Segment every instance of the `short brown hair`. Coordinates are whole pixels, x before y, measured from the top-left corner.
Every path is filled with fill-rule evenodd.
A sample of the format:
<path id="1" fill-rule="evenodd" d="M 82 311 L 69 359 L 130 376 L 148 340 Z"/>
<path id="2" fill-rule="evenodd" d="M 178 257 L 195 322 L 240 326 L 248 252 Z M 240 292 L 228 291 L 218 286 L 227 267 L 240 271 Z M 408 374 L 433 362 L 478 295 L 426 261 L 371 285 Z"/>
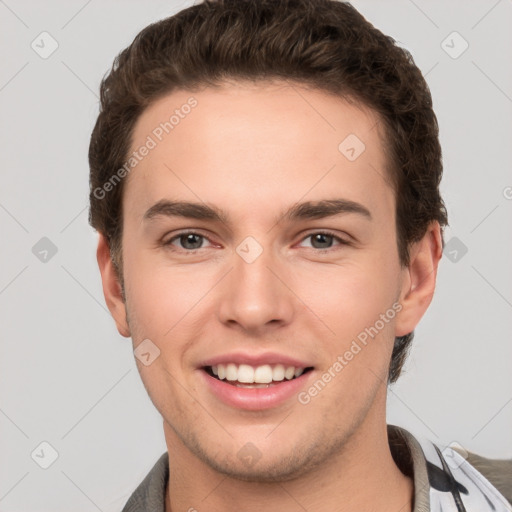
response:
<path id="1" fill-rule="evenodd" d="M 377 113 L 384 126 L 389 176 L 395 188 L 398 250 L 401 265 L 409 265 L 409 244 L 421 239 L 431 221 L 438 221 L 443 228 L 447 223 L 447 213 L 438 189 L 443 171 L 437 120 L 432 108 L 432 98 L 427 84 L 409 52 L 396 45 L 394 39 L 375 29 L 351 4 L 334 0 L 206 0 L 143 29 L 129 46 L 117 56 L 110 71 L 102 80 L 100 88 L 101 99 L 100 112 L 91 137 L 89 152 L 90 176 L 90 224 L 106 236 L 116 268 L 122 284 L 122 195 L 124 179 L 104 193 L 98 194 L 127 161 L 134 125 L 144 110 L 156 100 L 176 89 L 193 90 L 203 87 L 220 85 L 229 80 L 265 81 L 279 79 L 300 83 L 367 106 Z M 396 337 L 390 366 L 389 381 L 394 382 L 398 378 L 413 336 Z"/>

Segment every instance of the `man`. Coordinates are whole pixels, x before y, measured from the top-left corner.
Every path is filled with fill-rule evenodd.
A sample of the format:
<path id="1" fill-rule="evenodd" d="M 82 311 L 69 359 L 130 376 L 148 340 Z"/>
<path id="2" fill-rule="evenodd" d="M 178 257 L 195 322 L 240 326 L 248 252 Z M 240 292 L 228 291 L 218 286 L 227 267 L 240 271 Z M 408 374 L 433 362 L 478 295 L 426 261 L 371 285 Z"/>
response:
<path id="1" fill-rule="evenodd" d="M 329 510 L 446 511 L 512 510 L 509 502 L 498 490 L 500 478 L 491 483 L 473 467 L 465 453 L 417 439 L 401 428 L 386 425 L 386 385 L 398 378 L 415 328 L 432 300 L 447 216 L 439 191 L 442 168 L 437 123 L 427 85 L 409 54 L 373 27 L 349 4 L 328 0 L 225 0 L 202 3 L 145 28 L 119 56 L 101 87 L 101 111 L 90 141 L 91 223 L 100 233 L 97 255 L 106 301 L 121 335 L 132 338 L 139 371 L 150 398 L 162 416 L 167 450 L 124 507 L 125 511 Z"/>

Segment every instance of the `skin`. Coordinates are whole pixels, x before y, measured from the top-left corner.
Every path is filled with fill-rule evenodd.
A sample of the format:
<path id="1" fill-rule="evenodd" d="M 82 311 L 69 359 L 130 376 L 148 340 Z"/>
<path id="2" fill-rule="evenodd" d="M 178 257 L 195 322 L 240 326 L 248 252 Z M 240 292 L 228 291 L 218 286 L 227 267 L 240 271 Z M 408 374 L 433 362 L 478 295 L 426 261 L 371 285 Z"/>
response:
<path id="1" fill-rule="evenodd" d="M 380 122 L 375 112 L 323 92 L 284 82 L 250 84 L 238 82 L 194 92 L 176 90 L 148 107 L 140 117 L 133 132 L 133 150 L 140 146 L 156 126 L 194 95 L 199 104 L 130 172 L 123 195 L 123 276 L 127 302 L 123 300 L 106 239 L 100 234 L 97 254 L 105 298 L 121 336 L 132 337 L 134 347 L 147 338 L 160 348 L 160 356 L 148 367 L 136 361 L 147 392 L 161 414 L 170 462 L 166 512 L 195 509 L 212 511 L 273 509 L 284 511 L 412 510 L 413 483 L 395 465 L 388 446 L 385 420 L 387 377 L 394 337 L 411 332 L 427 309 L 434 291 L 437 268 L 441 255 L 440 225 L 432 222 L 422 240 L 412 245 L 410 266 L 400 266 L 397 248 L 394 192 L 389 183 Z M 266 411 L 245 411 L 224 404 L 205 386 L 198 365 L 207 358 L 243 349 L 252 353 L 271 350 L 305 360 L 314 368 L 304 386 L 305 391 L 349 348 L 352 341 L 397 302 L 402 308 L 317 396 L 304 406 L 296 397 Z M 371 219 L 353 212 L 319 219 L 289 222 L 281 213 L 297 202 L 339 198 L 358 202 L 370 211 Z M 230 222 L 159 216 L 147 223 L 143 214 L 160 199 L 203 202 L 224 210 Z M 351 132 L 364 142 L 366 150 L 351 163 L 337 148 Z M 253 236 L 264 250 L 250 265 L 235 250 L 246 236 Z M 170 247 L 161 244 L 187 228 L 207 238 L 194 239 L 201 248 L 192 254 L 186 239 L 175 239 Z M 236 455 L 248 441 L 255 446 L 262 457 L 250 467 Z M 327 230 L 349 243 L 345 245 L 330 237 L 319 242 L 313 234 Z"/>

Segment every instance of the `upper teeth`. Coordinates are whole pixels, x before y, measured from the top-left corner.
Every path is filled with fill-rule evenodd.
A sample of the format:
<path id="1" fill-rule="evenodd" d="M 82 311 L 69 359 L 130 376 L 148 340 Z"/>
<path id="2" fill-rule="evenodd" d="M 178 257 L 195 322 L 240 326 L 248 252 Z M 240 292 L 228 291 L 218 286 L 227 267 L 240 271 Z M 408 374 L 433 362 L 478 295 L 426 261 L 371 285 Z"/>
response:
<path id="1" fill-rule="evenodd" d="M 269 365 L 264 365 L 255 367 L 245 364 L 238 365 L 231 363 L 227 364 L 219 364 L 211 367 L 212 373 L 222 380 L 237 381 L 243 383 L 269 383 L 273 381 L 283 381 L 284 379 L 291 380 L 292 378 L 300 376 L 303 372 L 305 368 L 297 368 L 293 366 L 286 366 L 279 364 L 273 366 Z"/>

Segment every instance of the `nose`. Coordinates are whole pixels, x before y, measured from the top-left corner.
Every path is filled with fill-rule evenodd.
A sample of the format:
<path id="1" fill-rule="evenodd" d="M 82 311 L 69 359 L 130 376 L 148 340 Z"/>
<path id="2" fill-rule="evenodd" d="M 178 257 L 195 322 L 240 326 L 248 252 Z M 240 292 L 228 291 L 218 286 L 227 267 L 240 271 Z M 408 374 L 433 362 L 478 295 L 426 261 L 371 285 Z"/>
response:
<path id="1" fill-rule="evenodd" d="M 270 249 L 265 249 L 253 260 L 245 257 L 242 251 L 233 253 L 233 268 L 222 282 L 222 287 L 219 291 L 221 295 L 219 303 L 218 313 L 220 321 L 227 325 L 236 326 L 248 333 L 257 334 L 272 328 L 285 325 L 291 322 L 294 312 L 294 296 L 290 288 L 292 276 L 285 263 Z"/>

